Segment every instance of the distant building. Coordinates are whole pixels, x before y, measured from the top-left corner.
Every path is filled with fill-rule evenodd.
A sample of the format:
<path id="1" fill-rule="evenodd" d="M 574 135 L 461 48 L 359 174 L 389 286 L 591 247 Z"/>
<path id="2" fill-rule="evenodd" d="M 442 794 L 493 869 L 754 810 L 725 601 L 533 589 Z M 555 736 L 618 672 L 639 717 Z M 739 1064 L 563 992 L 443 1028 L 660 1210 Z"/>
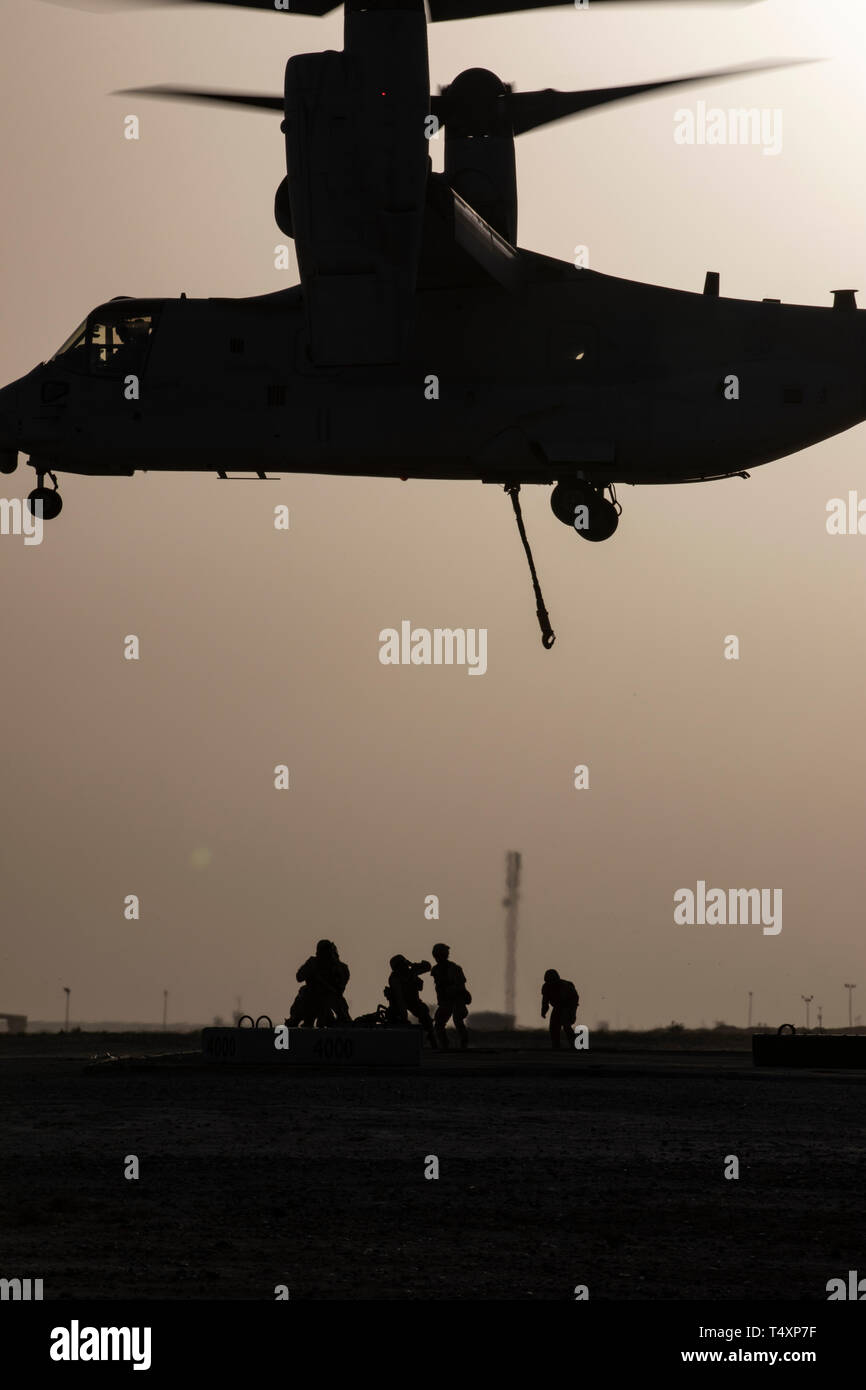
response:
<path id="1" fill-rule="evenodd" d="M 25 1034 L 27 1030 L 27 1016 L 8 1013 L 0 1013 L 0 1021 L 5 1021 L 6 1027 L 5 1031 L 9 1034 Z"/>

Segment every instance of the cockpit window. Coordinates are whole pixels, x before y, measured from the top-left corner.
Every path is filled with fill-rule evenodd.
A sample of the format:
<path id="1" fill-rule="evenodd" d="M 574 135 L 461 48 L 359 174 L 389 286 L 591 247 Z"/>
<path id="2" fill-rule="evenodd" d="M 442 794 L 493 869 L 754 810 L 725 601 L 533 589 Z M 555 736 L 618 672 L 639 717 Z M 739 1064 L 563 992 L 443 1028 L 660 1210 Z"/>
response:
<path id="1" fill-rule="evenodd" d="M 96 374 L 112 375 L 134 370 L 142 362 L 153 328 L 152 315 L 124 314 L 97 319 L 90 324 L 90 371 Z"/>
<path id="2" fill-rule="evenodd" d="M 67 338 L 54 356 L 53 360 L 62 356 L 75 347 L 81 347 L 84 345 L 87 326 L 86 320 Z"/>
<path id="3" fill-rule="evenodd" d="M 53 359 L 69 369 L 97 376 L 123 376 L 129 373 L 141 373 L 155 324 L 155 315 L 130 306 L 97 309 L 88 319 L 63 345 Z"/>

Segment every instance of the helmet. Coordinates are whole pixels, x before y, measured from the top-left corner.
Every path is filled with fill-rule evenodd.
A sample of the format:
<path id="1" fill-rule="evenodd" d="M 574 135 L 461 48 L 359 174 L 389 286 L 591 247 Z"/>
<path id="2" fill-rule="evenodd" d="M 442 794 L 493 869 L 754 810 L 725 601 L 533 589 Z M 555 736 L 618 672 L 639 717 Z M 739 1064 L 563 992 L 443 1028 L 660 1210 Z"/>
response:
<path id="1" fill-rule="evenodd" d="M 545 972 L 544 979 L 545 983 L 552 983 L 560 979 L 559 973 L 555 970 L 551 969 Z"/>
<path id="2" fill-rule="evenodd" d="M 409 963 L 403 955 L 399 954 L 392 957 L 389 963 L 392 970 L 397 970 Z"/>

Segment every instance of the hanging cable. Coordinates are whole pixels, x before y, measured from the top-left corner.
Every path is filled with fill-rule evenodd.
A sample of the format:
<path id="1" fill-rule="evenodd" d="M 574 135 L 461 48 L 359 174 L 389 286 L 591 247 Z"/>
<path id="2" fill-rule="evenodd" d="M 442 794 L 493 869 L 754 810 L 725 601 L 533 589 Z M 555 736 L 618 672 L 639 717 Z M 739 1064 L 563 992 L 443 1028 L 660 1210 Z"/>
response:
<path id="1" fill-rule="evenodd" d="M 536 612 L 542 635 L 542 643 L 545 649 L 550 649 L 556 640 L 544 602 L 525 528 L 519 499 L 520 483 L 505 485 L 505 490 L 511 498 L 519 532 L 530 570 L 536 601 Z"/>

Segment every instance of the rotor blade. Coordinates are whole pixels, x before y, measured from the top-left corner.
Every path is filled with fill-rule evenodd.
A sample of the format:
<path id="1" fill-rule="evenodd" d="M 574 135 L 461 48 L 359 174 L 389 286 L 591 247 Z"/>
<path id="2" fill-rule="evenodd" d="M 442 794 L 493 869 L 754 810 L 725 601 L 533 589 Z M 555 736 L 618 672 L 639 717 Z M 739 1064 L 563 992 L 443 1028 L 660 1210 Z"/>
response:
<path id="1" fill-rule="evenodd" d="M 282 0 L 277 5 L 277 0 L 48 0 L 49 3 L 72 9 L 101 13 L 108 11 L 123 11 L 128 13 L 140 9 L 159 8 L 195 5 L 215 4 L 283 14 L 288 13 L 317 17 L 323 17 L 339 7 L 341 0 L 290 0 L 284 5 Z"/>
<path id="2" fill-rule="evenodd" d="M 128 95 L 152 97 L 188 102 L 201 102 L 225 104 L 253 109 L 282 112 L 284 108 L 284 100 L 282 96 L 272 96 L 249 93 L 233 92 L 216 89 L 194 89 L 167 85 L 130 89 L 123 89 L 114 93 L 116 95 Z"/>
<path id="3" fill-rule="evenodd" d="M 737 68 L 624 87 L 569 93 L 558 92 L 552 89 L 528 93 L 510 92 L 507 98 L 515 136 L 522 133 L 610 102 L 628 99 L 669 87 L 791 66 L 817 60 L 793 60 L 762 64 L 747 65 Z M 236 106 L 248 109 L 283 112 L 284 100 L 282 96 L 209 89 L 188 88 L 166 84 L 117 91 L 115 95 L 133 95 L 196 103 L 211 103 Z M 430 111 L 442 120 L 446 119 L 441 97 L 431 96 Z"/>
<path id="4" fill-rule="evenodd" d="M 436 22 L 547 8 L 566 4 L 574 9 L 574 0 L 429 0 L 430 20 Z M 760 3 L 760 0 L 634 0 L 641 4 L 703 4 L 740 6 L 744 4 Z M 590 0 L 587 9 L 594 9 L 596 5 L 606 3 L 633 3 L 633 0 Z"/>
<path id="5" fill-rule="evenodd" d="M 511 92 L 507 98 L 513 131 L 517 135 L 608 103 L 630 99 L 668 88 L 717 80 L 795 66 L 821 60 L 803 59 L 749 65 L 642 84 L 577 92 L 561 92 L 551 89 L 525 93 Z"/>
<path id="6" fill-rule="evenodd" d="M 276 0 L 48 0 L 52 3 L 74 9 L 92 11 L 119 10 L 130 11 L 138 8 L 214 4 L 281 13 L 290 13 L 321 17 L 339 8 L 340 0 L 289 0 L 285 8 L 277 5 Z M 430 20 L 436 22 L 555 7 L 574 7 L 574 0 L 429 0 Z M 653 4 L 665 4 L 738 5 L 760 3 L 760 0 L 627 0 L 628 3 Z M 589 0 L 593 9 L 598 4 L 621 3 L 624 0 Z"/>

